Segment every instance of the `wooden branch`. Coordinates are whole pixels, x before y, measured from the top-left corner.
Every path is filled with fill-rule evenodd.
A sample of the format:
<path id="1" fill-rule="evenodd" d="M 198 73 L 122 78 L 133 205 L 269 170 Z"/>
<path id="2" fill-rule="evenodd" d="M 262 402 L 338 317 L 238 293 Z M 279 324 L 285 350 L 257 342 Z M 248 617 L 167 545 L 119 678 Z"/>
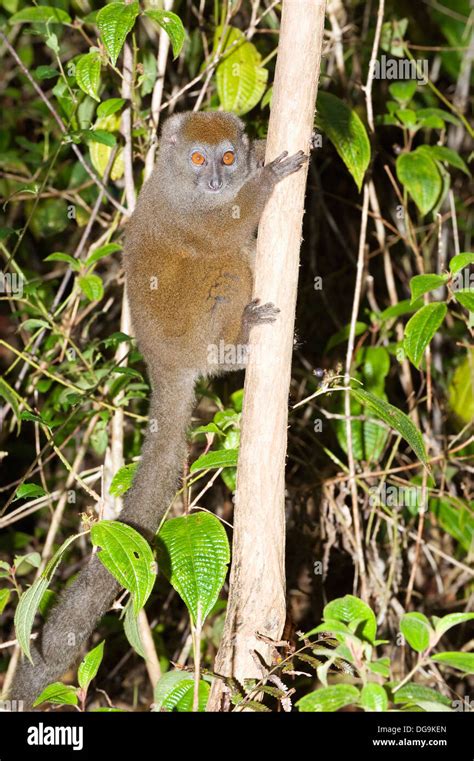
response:
<path id="1" fill-rule="evenodd" d="M 281 639 L 286 615 L 284 558 L 285 534 L 284 505 L 288 410 L 288 402 L 294 334 L 294 324 L 306 175 L 303 170 L 279 183 L 260 221 L 255 274 L 255 294 L 262 302 L 273 301 L 282 311 L 274 324 L 255 327 L 252 331 L 249 363 L 246 372 L 242 438 L 240 448 L 234 522 L 233 555 L 228 608 L 224 631 L 215 666 L 216 673 L 237 678 L 261 678 L 264 671 L 255 652 L 267 663 L 271 662 L 272 646 L 258 637 L 259 633 L 272 640 Z M 286 0 L 283 4 L 280 37 L 267 145 L 266 160 L 272 160 L 284 150 L 292 154 L 301 149 L 308 152 L 313 128 L 324 22 L 325 0 Z M 222 680 L 215 680 L 207 710 L 220 710 L 223 706 L 224 686 Z"/>

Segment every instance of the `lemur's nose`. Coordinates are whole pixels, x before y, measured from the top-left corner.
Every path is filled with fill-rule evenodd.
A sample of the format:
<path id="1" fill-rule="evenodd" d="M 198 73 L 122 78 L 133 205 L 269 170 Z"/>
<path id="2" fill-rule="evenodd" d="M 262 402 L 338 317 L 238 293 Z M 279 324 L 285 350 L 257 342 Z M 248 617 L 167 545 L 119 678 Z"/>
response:
<path id="1" fill-rule="evenodd" d="M 215 190 L 219 190 L 222 186 L 223 185 L 222 180 L 221 180 L 217 178 L 214 178 L 209 181 L 209 185 L 210 189 Z"/>

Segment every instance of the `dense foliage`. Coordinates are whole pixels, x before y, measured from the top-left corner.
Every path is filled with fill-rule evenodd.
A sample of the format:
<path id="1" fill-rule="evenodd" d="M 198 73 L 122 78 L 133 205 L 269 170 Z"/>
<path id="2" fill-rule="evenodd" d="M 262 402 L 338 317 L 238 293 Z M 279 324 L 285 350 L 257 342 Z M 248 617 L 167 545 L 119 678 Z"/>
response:
<path id="1" fill-rule="evenodd" d="M 264 0 L 190 0 L 99 3 L 94 0 L 0 0 L 3 123 L 0 130 L 1 252 L 0 378 L 2 483 L 0 601 L 6 641 L 14 638 L 28 657 L 30 637 L 63 585 L 78 571 L 95 545 L 103 562 L 130 594 L 121 598 L 121 619 L 114 610 L 105 617 L 77 674 L 49 687 L 36 701 L 107 710 L 106 692 L 114 708 L 204 711 L 225 612 L 226 578 L 242 405 L 241 374 L 200 386 L 184 483 L 154 548 L 114 518 L 134 475 L 144 430 L 149 389 L 144 367 L 123 314 L 122 236 L 128 212 L 154 158 L 157 124 L 170 112 L 194 108 L 231 110 L 243 117 L 252 136 L 266 135 L 277 46 L 281 3 Z M 287 554 L 288 626 L 265 681 L 244 685 L 229 683 L 234 709 L 332 711 L 351 704 L 365 710 L 453 710 L 469 708 L 468 674 L 474 674 L 469 630 L 472 606 L 474 403 L 474 296 L 469 153 L 468 93 L 472 74 L 468 51 L 472 26 L 468 0 L 430 3 L 385 2 L 380 39 L 376 35 L 378 1 L 330 0 L 328 9 L 312 158 L 309 172 L 292 382 L 287 477 Z M 153 653 L 158 682 L 153 696 L 143 658 Z M 3 680 L 11 679 L 13 645 L 1 650 Z"/>

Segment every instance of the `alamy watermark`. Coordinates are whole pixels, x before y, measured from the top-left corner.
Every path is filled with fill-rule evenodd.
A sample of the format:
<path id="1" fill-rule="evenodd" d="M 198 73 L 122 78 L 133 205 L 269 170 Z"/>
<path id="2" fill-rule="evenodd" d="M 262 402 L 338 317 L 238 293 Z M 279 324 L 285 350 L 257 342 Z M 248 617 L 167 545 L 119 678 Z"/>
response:
<path id="1" fill-rule="evenodd" d="M 0 271 L 0 295 L 5 294 L 22 298 L 24 287 L 24 279 L 21 274 L 14 272 L 6 272 Z"/>
<path id="2" fill-rule="evenodd" d="M 380 58 L 373 61 L 371 73 L 374 79 L 395 80 L 415 80 L 423 85 L 427 84 L 429 71 L 427 59 L 410 60 L 406 59 L 390 58 L 383 54 Z"/>

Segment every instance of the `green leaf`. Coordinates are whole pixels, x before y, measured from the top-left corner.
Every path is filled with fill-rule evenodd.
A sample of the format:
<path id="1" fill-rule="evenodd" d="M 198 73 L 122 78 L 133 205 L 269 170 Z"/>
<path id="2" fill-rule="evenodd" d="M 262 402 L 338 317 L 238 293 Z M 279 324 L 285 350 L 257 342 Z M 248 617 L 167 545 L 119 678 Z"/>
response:
<path id="1" fill-rule="evenodd" d="M 181 19 L 175 14 L 169 11 L 159 10 L 145 10 L 144 15 L 148 17 L 160 25 L 160 27 L 166 31 L 171 41 L 173 53 L 173 58 L 176 59 L 182 48 L 186 37 L 186 33 Z"/>
<path id="2" fill-rule="evenodd" d="M 211 451 L 199 457 L 190 467 L 190 474 L 200 470 L 224 468 L 227 467 L 235 467 L 237 464 L 238 454 L 238 450 L 234 449 L 222 449 Z"/>
<path id="3" fill-rule="evenodd" d="M 382 49 L 390 53 L 394 56 L 400 57 L 404 56 L 405 50 L 404 36 L 408 26 L 408 18 L 403 18 L 401 19 L 393 19 L 384 23 L 382 26 L 380 45 Z"/>
<path id="4" fill-rule="evenodd" d="M 98 554 L 99 559 L 118 581 L 122 586 L 130 591 L 133 597 L 133 605 L 136 616 L 145 604 L 153 588 L 156 576 L 155 564 L 151 548 L 144 538 L 132 527 L 118 521 L 102 520 L 92 526 L 91 533 L 91 539 L 94 545 L 102 548 Z"/>
<path id="5" fill-rule="evenodd" d="M 30 552 L 25 555 L 15 556 L 14 563 L 15 568 L 17 572 L 23 564 L 27 564 L 27 571 L 32 568 L 39 568 L 41 561 L 41 555 L 37 552 Z"/>
<path id="6" fill-rule="evenodd" d="M 474 537 L 474 517 L 472 513 L 462 501 L 444 497 L 443 499 L 429 499 L 429 505 L 430 509 L 436 517 L 441 528 L 452 536 L 459 543 L 467 554 L 473 545 Z M 474 416 L 474 410 L 472 406 L 474 401 L 471 397 L 471 409 L 466 404 L 466 423 L 471 421 Z M 459 400 L 462 405 L 462 398 Z"/>
<path id="7" fill-rule="evenodd" d="M 400 103 L 400 104 L 405 105 L 410 102 L 416 91 L 418 85 L 417 81 L 410 80 L 408 81 L 397 81 L 389 85 L 389 91 L 392 97 Z"/>
<path id="8" fill-rule="evenodd" d="M 115 136 L 106 130 L 100 129 L 91 129 L 89 130 L 85 130 L 82 134 L 84 140 L 88 143 L 98 143 L 107 147 L 112 148 L 116 145 L 116 140 Z"/>
<path id="9" fill-rule="evenodd" d="M 457 126 L 461 123 L 459 119 L 450 112 L 439 108 L 433 108 L 428 108 L 417 109 L 417 115 L 419 119 L 433 118 L 437 118 L 444 122 L 448 122 Z"/>
<path id="10" fill-rule="evenodd" d="M 226 533 L 220 521 L 213 514 L 198 512 L 189 515 L 172 519 L 165 523 L 159 533 L 157 543 L 159 567 L 184 601 L 188 609 L 194 626 L 200 628 L 217 600 L 227 573 L 227 566 L 230 560 L 230 551 Z"/>
<path id="11" fill-rule="evenodd" d="M 256 47 L 248 41 L 242 31 L 230 26 L 227 32 L 222 50 L 222 57 L 216 71 L 216 78 L 217 90 L 220 102 L 224 110 L 233 112 L 240 116 L 250 111 L 260 100 L 265 91 L 268 77 L 268 70 L 261 65 L 261 56 Z M 222 34 L 222 27 L 218 27 L 216 31 L 216 45 Z"/>
<path id="12" fill-rule="evenodd" d="M 198 712 L 205 712 L 210 692 L 210 684 L 202 679 L 199 681 L 198 692 Z M 194 684 L 192 689 L 188 689 L 178 702 L 176 708 L 178 712 L 185 712 L 189 713 L 193 712 Z"/>
<path id="13" fill-rule="evenodd" d="M 59 8 L 41 5 L 41 6 L 24 8 L 9 18 L 9 24 L 24 23 L 71 23 L 71 17 L 63 10 Z"/>
<path id="14" fill-rule="evenodd" d="M 14 621 L 17 640 L 22 651 L 29 661 L 33 664 L 30 647 L 30 637 L 35 616 L 40 602 L 49 584 L 49 580 L 41 575 L 21 596 L 15 612 Z"/>
<path id="15" fill-rule="evenodd" d="M 99 118 L 106 117 L 112 115 L 121 109 L 126 103 L 125 99 L 121 98 L 111 98 L 102 102 L 97 108 L 97 115 Z"/>
<path id="16" fill-rule="evenodd" d="M 317 102 L 317 123 L 334 145 L 337 152 L 346 165 L 360 192 L 365 172 L 370 162 L 371 152 L 369 139 L 365 128 L 360 118 L 355 111 L 351 110 L 343 101 L 331 94 L 324 92 L 319 92 Z"/>
<path id="17" fill-rule="evenodd" d="M 21 498 L 32 498 L 41 497 L 45 495 L 46 493 L 43 488 L 38 485 L 30 483 L 26 483 L 19 486 L 16 491 L 14 501 Z"/>
<path id="18" fill-rule="evenodd" d="M 138 463 L 131 463 L 121 467 L 114 476 L 111 483 L 109 491 L 110 495 L 114 497 L 121 497 L 131 488 L 134 476 L 138 466 Z"/>
<path id="19" fill-rule="evenodd" d="M 453 294 L 456 300 L 460 304 L 471 312 L 474 312 L 474 289 L 461 289 L 459 290 L 454 290 Z"/>
<path id="20" fill-rule="evenodd" d="M 385 322 L 396 317 L 415 312 L 421 307 L 423 306 L 423 301 L 420 299 L 412 304 L 410 300 L 403 300 L 387 308 L 380 313 L 375 315 L 375 319 L 379 322 Z"/>
<path id="21" fill-rule="evenodd" d="M 112 254 L 122 250 L 122 246 L 116 243 L 109 243 L 98 248 L 86 259 L 85 264 L 87 267 L 96 262 Z"/>
<path id="22" fill-rule="evenodd" d="M 413 315 L 408 322 L 405 328 L 404 337 L 404 348 L 412 363 L 418 368 L 422 359 L 425 350 L 443 321 L 447 311 L 447 307 L 445 303 L 433 303 L 424 306 Z"/>
<path id="23" fill-rule="evenodd" d="M 350 323 L 342 329 L 333 335 L 328 341 L 324 350 L 324 354 L 339 344 L 344 342 L 348 339 L 350 331 Z M 360 335 L 370 328 L 366 323 L 357 321 L 355 327 L 355 336 Z"/>
<path id="24" fill-rule="evenodd" d="M 362 689 L 360 696 L 360 704 L 366 711 L 375 712 L 385 712 L 388 708 L 388 700 L 387 695 L 383 687 L 376 683 L 367 683 Z"/>
<path id="25" fill-rule="evenodd" d="M 18 428 L 20 429 L 20 417 L 19 398 L 17 393 L 4 379 L 0 377 L 0 397 L 4 398 L 10 405 L 14 414 L 18 424 Z"/>
<path id="26" fill-rule="evenodd" d="M 98 92 L 100 84 L 101 62 L 100 54 L 97 52 L 92 52 L 81 56 L 77 61 L 76 66 L 76 81 L 82 91 L 100 103 Z"/>
<path id="27" fill-rule="evenodd" d="M 79 278 L 78 277 L 78 282 L 81 289 L 89 301 L 100 300 L 103 296 L 104 290 L 102 281 L 100 277 L 94 274 L 90 274 Z"/>
<path id="28" fill-rule="evenodd" d="M 359 702 L 359 691 L 355 686 L 340 684 L 322 688 L 310 693 L 299 700 L 296 704 L 300 712 L 334 712 L 348 705 L 357 705 Z"/>
<path id="29" fill-rule="evenodd" d="M 35 68 L 35 75 L 37 79 L 41 81 L 53 78 L 56 78 L 60 74 L 59 70 L 50 66 L 45 65 L 41 65 Z"/>
<path id="30" fill-rule="evenodd" d="M 124 627 L 124 631 L 128 641 L 137 654 L 146 660 L 146 655 L 144 650 L 138 625 L 138 619 L 133 608 L 133 601 L 131 598 L 125 607 Z"/>
<path id="31" fill-rule="evenodd" d="M 413 612 L 404 615 L 401 619 L 400 624 L 400 630 L 408 643 L 416 652 L 420 653 L 424 651 L 429 647 L 433 631 L 427 618 L 421 613 Z"/>
<path id="32" fill-rule="evenodd" d="M 403 153 L 397 158 L 396 167 L 398 178 L 413 199 L 422 215 L 424 215 L 434 207 L 442 191 L 442 180 L 440 172 L 434 160 L 422 151 L 418 149 L 409 153 Z"/>
<path id="33" fill-rule="evenodd" d="M 325 606 L 323 613 L 324 620 L 333 619 L 347 623 L 358 621 L 364 622 L 363 626 L 358 627 L 357 633 L 372 642 L 374 641 L 376 634 L 376 621 L 375 614 L 368 605 L 358 598 L 352 595 L 346 595 L 342 598 L 339 598 L 332 601 Z"/>
<path id="34" fill-rule="evenodd" d="M 435 625 L 435 631 L 439 638 L 447 631 L 453 627 L 468 621 L 474 620 L 474 613 L 452 613 L 454 614 L 449 614 L 441 618 L 433 618 Z"/>
<path id="35" fill-rule="evenodd" d="M 474 350 L 470 350 L 464 357 L 456 369 L 451 380 L 449 387 L 449 406 L 458 417 L 467 424 L 471 422 L 474 417 Z"/>
<path id="36" fill-rule="evenodd" d="M 412 293 L 411 304 L 412 304 L 421 296 L 426 293 L 436 289 L 447 282 L 448 276 L 446 275 L 430 274 L 424 275 L 417 275 L 411 278 L 410 283 L 411 295 Z"/>
<path id="37" fill-rule="evenodd" d="M 445 652 L 437 654 L 431 657 L 432 660 L 442 665 L 451 667 L 468 674 L 474 674 L 474 653 L 467 653 L 454 651 L 452 652 Z"/>
<path id="38" fill-rule="evenodd" d="M 33 318 L 24 321 L 21 325 L 21 329 L 28 331 L 36 330 L 38 328 L 50 329 L 51 327 L 48 322 L 44 320 Z"/>
<path id="39" fill-rule="evenodd" d="M 33 704 L 33 708 L 45 702 L 61 705 L 78 705 L 77 691 L 76 687 L 69 685 L 65 685 L 60 682 L 56 682 L 51 684 L 43 690 Z"/>
<path id="40" fill-rule="evenodd" d="M 103 640 L 102 642 L 86 654 L 78 669 L 78 681 L 79 685 L 82 689 L 87 690 L 91 682 L 95 678 L 103 658 L 104 647 L 105 641 Z"/>
<path id="41" fill-rule="evenodd" d="M 79 270 L 80 266 L 80 262 L 76 259 L 68 254 L 61 252 L 54 252 L 46 257 L 43 261 L 60 261 L 68 263 L 71 267 L 71 268 L 75 270 Z"/>
<path id="42" fill-rule="evenodd" d="M 474 253 L 468 252 L 464 252 L 454 256 L 449 263 L 449 267 L 451 274 L 455 274 L 469 264 L 474 264 Z"/>
<path id="43" fill-rule="evenodd" d="M 97 15 L 96 21 L 105 47 L 114 67 L 128 34 L 132 29 L 140 11 L 138 2 L 134 2 L 127 5 L 121 2 L 112 2 L 100 9 Z"/>
<path id="44" fill-rule="evenodd" d="M 182 671 L 169 671 L 162 676 L 155 687 L 154 696 L 154 711 L 171 711 L 177 708 L 178 710 L 191 710 L 194 686 L 193 674 Z M 204 711 L 210 686 L 205 682 L 201 680 L 199 687 L 199 711 Z"/>
<path id="45" fill-rule="evenodd" d="M 52 577 L 66 549 L 80 535 L 74 535 L 66 539 L 49 561 L 46 566 L 42 574 L 20 597 L 15 613 L 14 622 L 18 643 L 22 651 L 31 663 L 33 663 L 31 656 L 30 643 L 30 637 L 36 613 L 46 591 Z"/>
<path id="46" fill-rule="evenodd" d="M 470 176 L 470 172 L 465 162 L 457 152 L 444 146 L 432 145 L 422 145 L 417 150 L 435 159 L 449 164 L 459 169 L 467 175 Z"/>
<path id="47" fill-rule="evenodd" d="M 353 396 L 364 405 L 369 407 L 375 415 L 400 434 L 411 447 L 420 460 L 425 464 L 427 460 L 427 457 L 423 440 L 421 433 L 407 415 L 400 410 L 384 400 L 365 390 L 351 388 L 351 395 Z"/>
<path id="48" fill-rule="evenodd" d="M 0 615 L 2 614 L 5 608 L 8 603 L 10 596 L 11 593 L 9 589 L 1 589 L 0 592 Z"/>
<path id="49" fill-rule="evenodd" d="M 398 690 L 397 690 L 393 696 L 393 701 L 395 704 L 402 703 L 409 703 L 418 704 L 419 701 L 425 701 L 438 702 L 448 706 L 452 705 L 450 699 L 442 695 L 435 690 L 415 683 L 408 683 Z"/>

